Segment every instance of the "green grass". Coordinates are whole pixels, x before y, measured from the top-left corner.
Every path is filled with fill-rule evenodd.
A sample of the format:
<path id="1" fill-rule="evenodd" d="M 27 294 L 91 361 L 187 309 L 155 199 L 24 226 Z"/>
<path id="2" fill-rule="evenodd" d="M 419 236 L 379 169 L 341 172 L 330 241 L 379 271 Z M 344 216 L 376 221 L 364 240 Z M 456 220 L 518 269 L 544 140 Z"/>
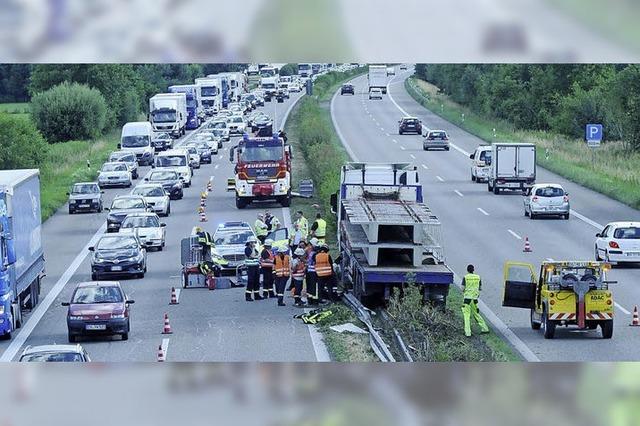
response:
<path id="1" fill-rule="evenodd" d="M 607 142 L 593 154 L 583 141 L 567 138 L 560 135 L 539 131 L 523 131 L 515 129 L 513 125 L 505 122 L 480 116 L 469 109 L 454 102 L 439 92 L 438 88 L 422 80 L 411 77 L 405 83 L 405 88 L 414 99 L 429 110 L 470 133 L 490 143 L 498 141 L 534 142 L 538 147 L 537 161 L 540 166 L 581 185 L 601 193 L 635 208 L 640 208 L 640 153 L 626 151 L 620 142 Z"/>
<path id="2" fill-rule="evenodd" d="M 119 141 L 119 134 L 114 132 L 94 141 L 72 141 L 50 145 L 49 153 L 45 162 L 40 168 L 41 178 L 41 202 L 42 220 L 44 221 L 54 214 L 67 200 L 66 194 L 73 183 L 81 181 L 91 181 L 96 178 L 98 170 L 111 152 L 115 150 Z M 87 167 L 87 159 L 90 163 L 90 167 Z"/>
<path id="3" fill-rule="evenodd" d="M 350 322 L 366 330 L 366 325 L 361 323 L 351 309 L 344 305 L 340 304 L 333 304 L 328 307 L 332 312 L 332 316 L 321 322 L 319 326 L 319 331 L 323 334 L 323 338 L 332 360 L 339 362 L 373 362 L 379 360 L 370 347 L 368 334 L 339 333 L 330 329 L 331 326 L 338 325 Z"/>
<path id="4" fill-rule="evenodd" d="M 0 112 L 4 112 L 10 114 L 24 117 L 26 118 L 30 116 L 30 103 L 0 103 Z"/>

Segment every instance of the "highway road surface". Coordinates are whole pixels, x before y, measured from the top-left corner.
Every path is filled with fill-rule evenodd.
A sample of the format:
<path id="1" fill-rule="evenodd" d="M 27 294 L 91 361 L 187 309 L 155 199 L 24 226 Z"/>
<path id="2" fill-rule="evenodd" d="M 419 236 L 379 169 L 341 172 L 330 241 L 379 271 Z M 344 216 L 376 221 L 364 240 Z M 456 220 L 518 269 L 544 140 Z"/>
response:
<path id="1" fill-rule="evenodd" d="M 634 305 L 640 305 L 640 269 L 629 267 L 617 267 L 609 274 L 609 278 L 620 282 L 612 287 L 616 303 L 613 340 L 601 339 L 600 329 L 593 331 L 558 328 L 555 340 L 545 340 L 541 332 L 530 329 L 528 310 L 501 307 L 503 264 L 507 260 L 532 262 L 537 268 L 544 259 L 565 260 L 593 260 L 595 236 L 607 222 L 618 220 L 640 220 L 640 212 L 571 182 L 538 167 L 537 182 L 561 183 L 570 195 L 573 210 L 570 220 L 543 219 L 530 220 L 523 215 L 522 196 L 518 194 L 493 195 L 487 191 L 487 185 L 473 183 L 470 178 L 470 154 L 482 141 L 423 108 L 406 93 L 403 83 L 412 71 L 397 71 L 397 75 L 390 80 L 389 93 L 380 100 L 368 100 L 365 76 L 354 79 L 356 96 L 335 94 L 332 103 L 332 119 L 352 159 L 362 162 L 409 162 L 419 167 L 426 202 L 442 222 L 447 262 L 460 278 L 469 263 L 475 264 L 476 270 L 483 278 L 482 298 L 484 311 L 496 328 L 500 329 L 525 359 L 532 361 L 623 361 L 640 360 L 640 327 L 628 327 Z M 398 135 L 397 122 L 405 114 L 419 117 L 427 128 L 447 130 L 452 142 L 450 151 L 422 151 L 422 137 L 415 135 Z M 524 237 L 530 238 L 533 253 L 523 253 Z"/>
<path id="2" fill-rule="evenodd" d="M 165 349 L 167 361 L 328 361 L 326 349 L 315 329 L 291 318 L 301 309 L 293 307 L 293 300 L 285 300 L 289 306 L 278 308 L 274 299 L 249 303 L 244 301 L 244 288 L 212 290 L 191 288 L 179 292 L 179 305 L 169 306 L 171 286 L 180 287 L 180 240 L 190 234 L 192 227 L 199 224 L 196 210 L 199 205 L 199 196 L 211 176 L 214 183 L 207 202 L 208 221 L 204 227 L 212 234 L 219 223 L 232 220 L 244 220 L 253 225 L 258 212 L 268 208 L 279 217 L 283 224 L 290 223 L 289 209 L 282 209 L 279 204 L 264 204 L 241 210 L 236 209 L 234 194 L 226 192 L 226 179 L 233 176 L 233 166 L 229 159 L 229 147 L 235 145 L 238 139 L 232 137 L 212 163 L 195 171 L 192 186 L 185 189 L 184 199 L 171 202 L 171 216 L 160 219 L 167 224 L 167 245 L 162 252 L 148 252 L 148 272 L 144 279 L 120 279 L 126 294 L 136 302 L 131 308 L 131 331 L 128 342 L 117 338 L 84 338 L 81 342 L 94 361 L 155 361 L 159 344 Z M 88 249 L 105 230 L 106 213 L 68 215 L 66 204 L 42 226 L 42 237 L 46 259 L 46 277 L 43 282 L 41 302 L 33 312 L 27 315 L 27 321 L 11 341 L 0 342 L 1 361 L 15 360 L 26 345 L 67 344 L 66 308 L 60 304 L 69 300 L 76 283 L 90 280 L 90 260 Z M 281 124 L 300 94 L 281 104 L 267 103 L 263 110 Z M 107 189 L 104 194 L 106 207 L 116 195 L 128 193 L 130 189 Z M 168 313 L 173 334 L 162 335 L 164 313 Z M 143 167 L 138 182 L 151 169 Z M 190 138 L 191 131 L 175 144 L 177 145 Z"/>

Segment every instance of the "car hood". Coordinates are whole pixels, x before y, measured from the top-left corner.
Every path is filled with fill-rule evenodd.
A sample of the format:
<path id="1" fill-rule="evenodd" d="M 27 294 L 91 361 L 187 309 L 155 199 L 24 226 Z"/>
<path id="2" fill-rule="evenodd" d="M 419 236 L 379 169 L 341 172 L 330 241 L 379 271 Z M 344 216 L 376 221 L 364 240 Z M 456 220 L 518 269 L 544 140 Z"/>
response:
<path id="1" fill-rule="evenodd" d="M 116 259 L 120 260 L 130 258 L 138 255 L 139 251 L 138 249 L 125 249 L 121 250 L 100 250 L 96 251 L 96 257 L 107 260 L 116 260 Z"/>
<path id="2" fill-rule="evenodd" d="M 217 252 L 222 256 L 230 254 L 244 254 L 244 250 L 245 246 L 244 244 L 240 245 L 216 245 L 215 247 Z"/>
<path id="3" fill-rule="evenodd" d="M 162 228 L 148 227 L 142 228 L 132 228 L 120 229 L 118 233 L 129 234 L 136 234 L 141 238 L 162 238 Z"/>
<path id="4" fill-rule="evenodd" d="M 107 303 L 85 304 L 72 304 L 69 308 L 69 314 L 73 316 L 79 316 L 77 315 L 88 316 L 101 316 L 107 314 L 120 314 L 124 313 L 125 307 L 124 303 L 117 302 L 119 303 Z"/>
<path id="5" fill-rule="evenodd" d="M 168 188 L 172 187 L 180 182 L 179 180 L 159 180 L 157 181 L 148 181 L 151 183 L 161 184 L 164 188 Z"/>
<path id="6" fill-rule="evenodd" d="M 70 194 L 69 199 L 72 200 L 79 200 L 77 199 L 86 200 L 86 199 L 95 200 L 100 199 L 100 193 L 96 194 L 93 193 L 89 194 Z"/>
<path id="7" fill-rule="evenodd" d="M 168 197 L 164 196 L 147 196 L 143 197 L 146 203 L 161 203 L 167 201 L 168 201 Z"/>
<path id="8" fill-rule="evenodd" d="M 102 171 L 99 173 L 99 177 L 125 177 L 127 176 L 129 172 L 127 171 Z"/>
<path id="9" fill-rule="evenodd" d="M 109 213 L 108 217 L 111 218 L 117 219 L 120 221 L 124 220 L 124 219 L 128 214 L 141 212 L 145 212 L 147 210 L 143 209 L 129 209 L 125 210 L 111 210 Z"/>

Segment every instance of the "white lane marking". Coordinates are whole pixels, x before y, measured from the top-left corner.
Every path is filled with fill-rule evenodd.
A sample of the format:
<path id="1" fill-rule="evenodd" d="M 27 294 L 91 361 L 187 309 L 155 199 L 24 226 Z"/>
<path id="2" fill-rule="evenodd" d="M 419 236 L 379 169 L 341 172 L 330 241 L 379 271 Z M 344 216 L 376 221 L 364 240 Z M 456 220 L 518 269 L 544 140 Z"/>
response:
<path id="1" fill-rule="evenodd" d="M 400 146 L 401 150 L 405 150 L 407 149 L 403 146 Z"/>
<path id="2" fill-rule="evenodd" d="M 214 167 L 214 169 L 218 169 L 219 168 L 219 164 L 216 164 Z"/>
<path id="3" fill-rule="evenodd" d="M 479 207 L 476 209 L 481 212 L 483 215 L 488 216 L 489 216 L 489 213 L 487 212 L 483 209 Z"/>
<path id="4" fill-rule="evenodd" d="M 394 143 L 398 143 L 399 142 L 395 139 L 392 139 Z"/>
<path id="5" fill-rule="evenodd" d="M 162 341 L 161 347 L 164 355 L 164 360 L 167 361 L 167 356 L 170 339 L 168 338 L 163 338 Z"/>
<path id="6" fill-rule="evenodd" d="M 39 322 L 77 270 L 89 253 L 88 248 L 95 245 L 97 241 L 106 231 L 106 220 L 82 249 L 64 273 L 58 280 L 44 299 L 36 308 L 32 314 L 9 345 L 0 358 L 0 362 L 8 362 L 12 360 L 31 334 Z"/>
<path id="7" fill-rule="evenodd" d="M 469 157 L 470 153 L 464 150 L 456 145 L 452 143 L 448 144 L 453 148 L 461 153 L 467 157 Z"/>
<path id="8" fill-rule="evenodd" d="M 410 116 L 410 114 L 408 113 L 402 108 L 399 105 L 395 100 L 392 95 L 390 89 L 391 84 L 396 78 L 400 76 L 401 75 L 397 75 L 388 83 L 387 88 L 387 93 L 388 97 L 396 107 L 399 110 L 406 116 Z"/>
<path id="9" fill-rule="evenodd" d="M 427 165 L 423 164 L 422 163 L 422 167 L 426 170 L 428 170 L 429 169 Z"/>
<path id="10" fill-rule="evenodd" d="M 458 196 L 463 197 L 465 196 L 458 190 L 454 190 L 454 191 Z"/>
<path id="11" fill-rule="evenodd" d="M 517 239 L 519 240 L 523 240 L 521 239 L 523 238 L 516 233 L 510 229 L 508 229 L 508 232 Z"/>
<path id="12" fill-rule="evenodd" d="M 437 175 L 436 178 L 438 181 L 443 182 L 445 181 L 443 178 Z"/>
<path id="13" fill-rule="evenodd" d="M 616 302 L 614 302 L 614 305 L 625 314 L 628 315 L 632 314 L 631 313 L 631 312 L 627 310 L 619 304 Z"/>
<path id="14" fill-rule="evenodd" d="M 522 356 L 526 361 L 533 362 L 540 362 L 540 360 L 522 340 L 511 330 L 507 326 L 482 300 L 479 300 L 478 306 L 481 312 L 502 336 L 507 339 Z M 331 101 L 331 116 L 334 127 L 345 149 L 349 154 L 354 162 L 361 162 L 351 148 L 344 137 L 337 122 L 335 114 L 334 102 L 338 95 L 337 90 Z M 454 282 L 457 287 L 461 289 L 461 279 L 454 271 Z M 423 167 L 427 168 L 424 164 Z"/>
<path id="15" fill-rule="evenodd" d="M 573 215 L 584 222 L 601 231 L 604 227 L 604 225 L 602 225 L 592 220 L 576 211 L 572 209 L 571 208 L 570 213 Z"/>
<path id="16" fill-rule="evenodd" d="M 415 155 L 411 154 L 410 153 L 410 157 L 413 159 L 416 159 Z"/>
<path id="17" fill-rule="evenodd" d="M 175 287 L 176 299 L 177 302 L 179 302 L 180 298 L 181 289 L 179 287 Z"/>
<path id="18" fill-rule="evenodd" d="M 386 135 L 387 137 L 392 136 L 388 133 L 386 133 Z"/>
<path id="19" fill-rule="evenodd" d="M 384 128 L 382 127 L 380 127 L 380 130 L 384 132 Z"/>

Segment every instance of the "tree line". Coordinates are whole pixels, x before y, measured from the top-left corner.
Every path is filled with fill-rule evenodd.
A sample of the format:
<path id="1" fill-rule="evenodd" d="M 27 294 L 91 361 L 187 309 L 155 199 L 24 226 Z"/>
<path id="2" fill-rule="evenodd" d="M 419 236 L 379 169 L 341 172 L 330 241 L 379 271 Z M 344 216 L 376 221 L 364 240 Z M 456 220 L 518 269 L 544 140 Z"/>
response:
<path id="1" fill-rule="evenodd" d="M 488 65 L 428 64 L 417 64 L 416 76 L 433 84 L 454 101 L 486 117 L 505 120 L 519 129 L 549 131 L 575 138 L 583 138 L 586 123 L 601 123 L 605 125 L 605 139 L 610 140 L 622 140 L 628 149 L 640 151 L 640 65 L 602 64 L 492 64 Z"/>

